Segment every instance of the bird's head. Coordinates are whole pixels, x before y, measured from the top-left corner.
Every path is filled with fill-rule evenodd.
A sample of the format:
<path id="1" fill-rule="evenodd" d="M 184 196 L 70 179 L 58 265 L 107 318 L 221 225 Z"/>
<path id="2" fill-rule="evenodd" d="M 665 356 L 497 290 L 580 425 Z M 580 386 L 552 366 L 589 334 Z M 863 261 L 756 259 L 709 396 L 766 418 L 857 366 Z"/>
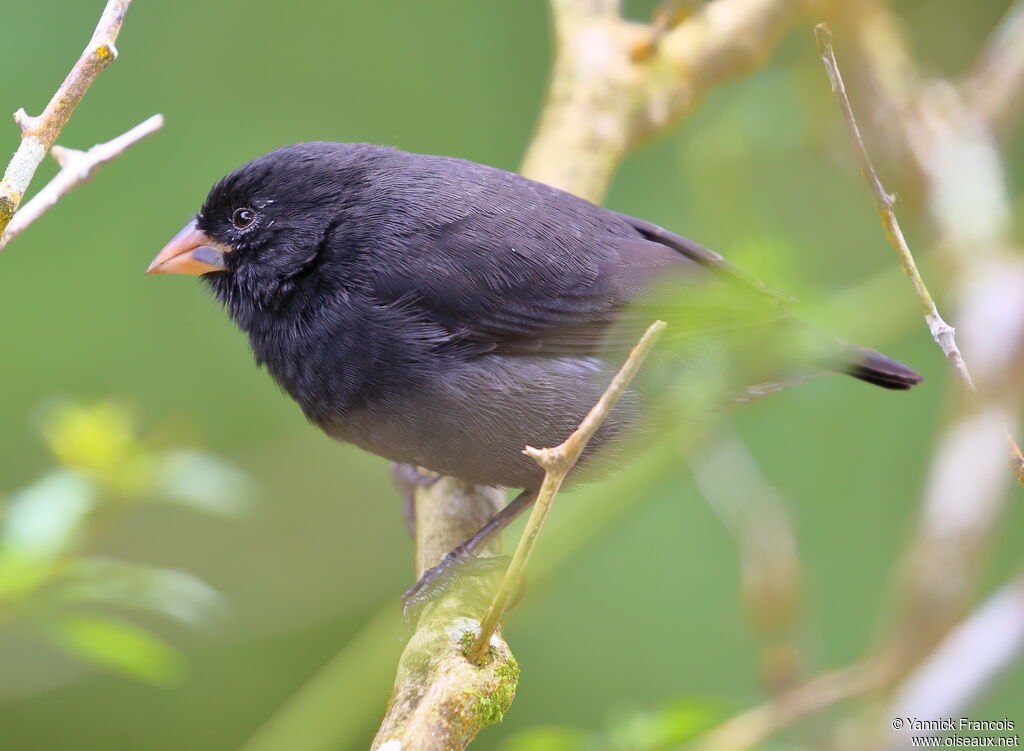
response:
<path id="1" fill-rule="evenodd" d="M 226 176 L 212 187 L 198 214 L 160 251 L 146 272 L 203 275 L 219 293 L 230 286 L 233 290 L 251 295 L 264 305 L 291 287 L 293 280 L 316 265 L 332 230 L 342 222 L 362 182 L 363 162 L 358 145 L 320 142 L 286 146 L 257 158 Z"/>

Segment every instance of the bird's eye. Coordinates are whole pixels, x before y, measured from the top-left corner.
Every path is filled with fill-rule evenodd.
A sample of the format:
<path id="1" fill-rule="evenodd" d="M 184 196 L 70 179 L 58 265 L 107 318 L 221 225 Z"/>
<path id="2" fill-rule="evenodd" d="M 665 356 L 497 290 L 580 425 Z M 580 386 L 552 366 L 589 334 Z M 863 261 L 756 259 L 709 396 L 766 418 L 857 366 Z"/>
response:
<path id="1" fill-rule="evenodd" d="M 256 214 L 254 210 L 246 207 L 235 210 L 232 216 L 232 223 L 236 229 L 245 229 L 252 225 L 256 218 Z"/>

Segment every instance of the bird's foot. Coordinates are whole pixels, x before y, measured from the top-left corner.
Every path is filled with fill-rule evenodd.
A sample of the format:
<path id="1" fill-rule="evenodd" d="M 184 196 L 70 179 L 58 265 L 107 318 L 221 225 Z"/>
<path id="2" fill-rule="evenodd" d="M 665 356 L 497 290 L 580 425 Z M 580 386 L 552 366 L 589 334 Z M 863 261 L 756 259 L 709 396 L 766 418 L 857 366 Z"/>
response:
<path id="1" fill-rule="evenodd" d="M 390 468 L 392 480 L 402 499 L 402 510 L 408 531 L 411 537 L 415 540 L 416 532 L 415 493 L 418 487 L 430 487 L 440 479 L 440 475 L 412 464 L 393 462 Z"/>
<path id="2" fill-rule="evenodd" d="M 461 546 L 445 556 L 440 563 L 424 572 L 421 577 L 402 597 L 404 619 L 411 628 L 415 626 L 425 606 L 452 592 L 455 588 L 472 579 L 474 586 L 465 588 L 467 600 L 479 600 L 480 602 L 467 602 L 471 607 L 479 604 L 482 609 L 490 600 L 497 584 L 507 568 L 511 558 L 505 556 L 493 556 L 477 557 Z"/>

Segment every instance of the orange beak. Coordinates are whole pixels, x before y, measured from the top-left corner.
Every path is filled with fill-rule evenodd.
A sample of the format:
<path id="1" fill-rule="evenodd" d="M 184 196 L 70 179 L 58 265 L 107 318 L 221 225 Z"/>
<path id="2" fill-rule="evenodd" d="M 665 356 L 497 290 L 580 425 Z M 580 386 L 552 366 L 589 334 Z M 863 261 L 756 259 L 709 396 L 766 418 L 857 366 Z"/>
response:
<path id="1" fill-rule="evenodd" d="M 145 273 L 168 273 L 197 275 L 225 269 L 224 255 L 232 250 L 229 246 L 214 240 L 197 228 L 196 222 L 192 221 L 173 237 L 153 260 Z"/>

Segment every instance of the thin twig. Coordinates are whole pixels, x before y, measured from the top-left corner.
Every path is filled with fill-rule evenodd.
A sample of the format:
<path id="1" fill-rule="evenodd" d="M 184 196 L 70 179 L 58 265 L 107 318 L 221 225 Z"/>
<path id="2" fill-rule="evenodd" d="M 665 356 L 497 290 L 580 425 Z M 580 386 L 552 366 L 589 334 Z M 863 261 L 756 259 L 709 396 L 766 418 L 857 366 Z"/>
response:
<path id="1" fill-rule="evenodd" d="M 1020 575 L 1000 588 L 950 631 L 932 653 L 915 670 L 896 691 L 890 710 L 885 715 L 890 718 L 914 716 L 932 718 L 960 716 L 986 687 L 1020 657 L 1024 647 L 1024 576 Z M 906 736 L 893 738 L 892 748 L 905 748 Z"/>
<path id="2" fill-rule="evenodd" d="M 730 397 L 725 408 L 734 408 L 767 397 L 784 390 L 796 387 L 810 380 L 826 376 L 825 371 L 799 374 L 786 378 L 773 381 L 765 381 L 745 388 Z"/>
<path id="3" fill-rule="evenodd" d="M 485 653 L 490 640 L 507 608 L 508 604 L 518 591 L 523 581 L 530 556 L 553 501 L 566 477 L 575 465 L 584 448 L 615 405 L 636 374 L 666 326 L 662 320 L 651 324 L 598 401 L 573 433 L 559 446 L 552 448 L 525 447 L 524 453 L 534 459 L 546 473 L 538 496 L 512 558 L 497 591 L 481 621 L 481 631 L 467 656 L 475 662 Z"/>
<path id="4" fill-rule="evenodd" d="M 904 272 L 910 281 L 921 306 L 929 330 L 949 362 L 961 386 L 966 393 L 975 393 L 975 385 L 955 341 L 955 330 L 943 320 L 931 295 L 918 269 L 914 258 L 904 236 L 894 211 L 895 196 L 887 192 L 880 180 L 865 146 L 849 100 L 832 45 L 832 35 L 827 25 L 822 23 L 815 27 L 816 40 L 834 92 L 840 106 L 858 157 L 862 172 L 869 185 L 872 197 L 879 213 L 889 241 L 898 254 Z"/>
<path id="5" fill-rule="evenodd" d="M 880 664 L 865 662 L 823 673 L 759 706 L 736 715 L 707 733 L 693 747 L 693 751 L 745 751 L 756 746 L 801 718 L 824 710 L 838 703 L 869 692 L 883 683 L 886 672 Z"/>
<path id="6" fill-rule="evenodd" d="M 90 86 L 102 70 L 118 56 L 114 45 L 131 0 L 109 0 L 88 45 L 63 82 L 40 115 L 35 117 L 30 116 L 21 108 L 13 116 L 22 132 L 21 142 L 5 171 L 0 187 L 0 235 L 4 232 L 21 202 L 33 176 L 48 150 L 53 146 L 66 123 Z"/>
<path id="7" fill-rule="evenodd" d="M 954 715 L 966 706 L 979 689 L 1017 657 L 1024 646 L 1024 579 L 1019 578 L 1001 589 L 961 623 L 903 686 L 887 717 L 941 717 Z M 692 751 L 746 751 L 805 717 L 825 710 L 841 702 L 867 694 L 888 684 L 902 665 L 892 661 L 875 658 L 854 665 L 823 673 L 759 706 L 736 715 L 709 732 L 693 747 Z M 948 680 L 953 674 L 958 680 Z"/>
<path id="8" fill-rule="evenodd" d="M 0 239 L 0 250 L 56 204 L 65 195 L 76 187 L 90 181 L 99 168 L 117 158 L 129 148 L 161 128 L 165 119 L 157 113 L 130 130 L 107 142 L 96 145 L 86 151 L 66 148 L 56 145 L 52 148 L 52 154 L 61 167 L 57 175 L 43 188 L 17 211 Z"/>
<path id="9" fill-rule="evenodd" d="M 887 192 L 880 180 L 864 143 L 848 97 L 832 44 L 832 35 L 826 23 L 819 23 L 815 28 L 815 36 L 822 59 L 851 137 L 864 177 L 868 183 L 873 200 L 880 215 L 890 243 L 897 253 L 904 273 L 909 279 L 920 304 L 927 325 L 932 336 L 944 354 L 965 396 L 973 396 L 978 391 L 955 340 L 955 329 L 944 321 L 918 269 L 914 258 L 894 212 L 895 196 Z M 1011 435 L 1007 432 L 1006 436 L 1010 446 L 1010 463 L 1019 481 L 1024 485 L 1024 455 Z"/>

